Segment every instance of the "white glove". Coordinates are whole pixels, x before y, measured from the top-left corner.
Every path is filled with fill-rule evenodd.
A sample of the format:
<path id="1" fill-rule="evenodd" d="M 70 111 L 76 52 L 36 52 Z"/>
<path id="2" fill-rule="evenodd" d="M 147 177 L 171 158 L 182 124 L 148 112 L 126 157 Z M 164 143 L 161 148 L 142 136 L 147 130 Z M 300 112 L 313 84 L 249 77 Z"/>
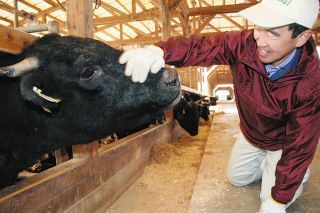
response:
<path id="1" fill-rule="evenodd" d="M 262 203 L 260 209 L 258 213 L 286 213 L 286 205 L 284 204 L 282 204 L 276 201 L 270 196 L 269 198 Z"/>
<path id="2" fill-rule="evenodd" d="M 164 54 L 163 50 L 159 47 L 152 45 L 144 48 L 131 49 L 126 51 L 121 55 L 119 59 L 119 63 L 123 64 L 127 63 L 126 66 L 125 71 L 125 75 L 130 76 L 132 76 L 132 81 L 134 82 L 138 82 L 143 83 L 146 79 L 149 72 L 151 69 L 151 72 L 155 74 L 156 73 L 163 67 L 165 63 L 163 58 Z"/>

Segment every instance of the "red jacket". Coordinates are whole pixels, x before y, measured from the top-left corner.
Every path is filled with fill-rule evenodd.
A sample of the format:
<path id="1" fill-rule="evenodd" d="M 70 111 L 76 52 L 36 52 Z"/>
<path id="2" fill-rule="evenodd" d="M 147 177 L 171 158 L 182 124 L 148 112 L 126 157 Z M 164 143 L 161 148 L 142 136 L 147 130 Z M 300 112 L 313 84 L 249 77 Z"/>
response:
<path id="1" fill-rule="evenodd" d="M 228 64 L 232 70 L 236 104 L 240 119 L 240 127 L 247 140 L 257 147 L 267 150 L 284 150 L 276 168 L 276 183 L 272 190 L 272 197 L 283 204 L 291 201 L 304 176 L 305 172 L 313 159 L 320 135 L 320 67 L 319 58 L 312 37 L 303 48 L 301 57 L 295 69 L 287 75 L 275 81 L 270 81 L 264 66 L 258 57 L 257 49 L 252 30 L 244 31 L 235 31 L 223 33 L 217 36 L 201 37 L 192 36 L 187 38 L 183 37 L 170 38 L 167 42 L 159 42 L 155 44 L 164 50 L 166 63 L 177 66 L 208 66 L 220 64 Z"/>

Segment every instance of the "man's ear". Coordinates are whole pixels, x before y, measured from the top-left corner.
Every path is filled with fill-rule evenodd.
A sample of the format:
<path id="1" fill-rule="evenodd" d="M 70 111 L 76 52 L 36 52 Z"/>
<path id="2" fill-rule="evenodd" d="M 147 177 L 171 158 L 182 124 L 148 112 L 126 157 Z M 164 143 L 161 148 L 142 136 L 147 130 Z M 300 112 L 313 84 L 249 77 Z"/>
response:
<path id="1" fill-rule="evenodd" d="M 300 34 L 295 38 L 296 40 L 296 46 L 297 48 L 303 46 L 309 39 L 312 35 L 312 31 L 309 29 L 305 31 Z"/>

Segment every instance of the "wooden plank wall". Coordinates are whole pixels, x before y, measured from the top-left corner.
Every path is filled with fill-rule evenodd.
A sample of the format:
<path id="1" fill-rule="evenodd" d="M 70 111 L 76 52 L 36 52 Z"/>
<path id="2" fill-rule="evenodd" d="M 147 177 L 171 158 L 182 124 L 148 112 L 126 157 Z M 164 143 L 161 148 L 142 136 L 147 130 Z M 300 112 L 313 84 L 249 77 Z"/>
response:
<path id="1" fill-rule="evenodd" d="M 203 72 L 202 70 L 198 72 L 197 69 L 199 68 L 195 67 L 187 67 L 183 68 L 178 68 L 177 70 L 179 74 L 182 84 L 185 86 L 195 90 L 198 90 L 198 82 L 200 82 L 200 86 L 203 82 Z"/>
<path id="2" fill-rule="evenodd" d="M 35 213 L 52 212 L 83 213 L 92 212 L 105 212 L 112 204 L 140 176 L 144 168 L 149 162 L 151 148 L 153 144 L 161 142 L 171 142 L 176 140 L 180 133 L 181 128 L 176 121 L 170 121 L 161 126 L 150 127 L 139 132 L 117 141 L 103 149 L 99 150 L 99 154 L 95 159 L 89 158 L 75 158 L 57 166 L 17 183 L 17 184 L 6 188 L 0 192 L 0 213 L 12 213 L 31 212 Z"/>

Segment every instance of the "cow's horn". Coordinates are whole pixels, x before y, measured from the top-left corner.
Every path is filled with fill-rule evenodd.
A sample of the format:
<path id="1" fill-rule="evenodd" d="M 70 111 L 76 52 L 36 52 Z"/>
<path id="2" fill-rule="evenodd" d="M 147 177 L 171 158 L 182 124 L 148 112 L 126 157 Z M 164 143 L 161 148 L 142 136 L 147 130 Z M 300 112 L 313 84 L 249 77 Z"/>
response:
<path id="1" fill-rule="evenodd" d="M 38 67 L 39 66 L 39 62 L 38 58 L 34 57 L 29 57 L 13 65 L 12 65 L 5 67 L 0 67 L 0 76 L 14 77 L 18 77 L 24 74 L 25 73 L 30 71 Z"/>
<path id="2" fill-rule="evenodd" d="M 34 92 L 42 98 L 50 102 L 57 103 L 58 103 L 62 100 L 60 99 L 54 98 L 46 95 L 42 93 L 42 90 L 34 86 L 33 89 Z"/>

